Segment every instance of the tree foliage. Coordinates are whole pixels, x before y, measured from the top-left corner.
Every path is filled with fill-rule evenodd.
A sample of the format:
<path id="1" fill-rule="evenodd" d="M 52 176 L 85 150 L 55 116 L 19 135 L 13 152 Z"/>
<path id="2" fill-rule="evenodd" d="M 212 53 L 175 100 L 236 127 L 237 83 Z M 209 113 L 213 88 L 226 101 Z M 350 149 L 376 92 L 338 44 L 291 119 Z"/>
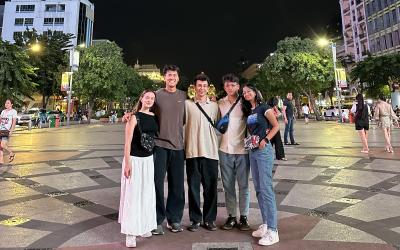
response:
<path id="1" fill-rule="evenodd" d="M 25 31 L 22 36 L 16 37 L 16 44 L 21 46 L 27 50 L 32 65 L 37 68 L 37 73 L 33 80 L 38 84 L 36 89 L 42 96 L 42 105 L 45 109 L 50 97 L 55 94 L 61 94 L 60 87 L 61 77 L 62 71 L 67 71 L 69 63 L 68 61 L 69 55 L 67 50 L 73 37 L 73 34 L 55 33 L 50 36 L 39 34 L 34 29 Z M 30 49 L 31 45 L 38 43 L 41 48 L 39 52 L 35 52 Z"/>
<path id="2" fill-rule="evenodd" d="M 124 98 L 126 90 L 126 81 L 128 72 L 122 56 L 122 49 L 114 42 L 106 42 L 96 44 L 86 49 L 81 53 L 80 60 L 80 64 L 78 72 L 73 75 L 73 89 L 77 95 L 81 98 L 81 100 L 89 104 L 89 114 L 97 101 L 119 101 Z"/>
<path id="3" fill-rule="evenodd" d="M 399 79 L 400 75 L 400 54 L 394 54 L 387 55 L 381 56 L 372 56 L 368 57 L 363 61 L 359 62 L 352 72 L 351 75 L 353 81 L 358 81 L 361 83 L 361 87 L 366 89 L 369 96 L 373 97 L 377 97 L 381 94 L 387 94 L 384 90 L 388 88 L 393 89 L 390 83 L 390 79 Z"/>
<path id="4" fill-rule="evenodd" d="M 272 55 L 267 57 L 263 63 L 256 79 L 262 92 L 268 95 L 282 94 L 289 91 L 307 96 L 313 105 L 315 105 L 315 96 L 320 92 L 330 87 L 334 81 L 333 65 L 331 52 L 330 48 L 320 48 L 310 39 L 302 39 L 298 37 L 290 37 L 278 42 L 276 52 Z"/>
<path id="5" fill-rule="evenodd" d="M 0 100 L 3 104 L 6 98 L 12 98 L 17 101 L 22 102 L 24 96 L 32 97 L 31 96 L 36 85 L 31 79 L 36 76 L 35 73 L 35 68 L 30 64 L 28 55 L 25 50 L 16 45 L 11 44 L 8 42 L 0 40 Z"/>

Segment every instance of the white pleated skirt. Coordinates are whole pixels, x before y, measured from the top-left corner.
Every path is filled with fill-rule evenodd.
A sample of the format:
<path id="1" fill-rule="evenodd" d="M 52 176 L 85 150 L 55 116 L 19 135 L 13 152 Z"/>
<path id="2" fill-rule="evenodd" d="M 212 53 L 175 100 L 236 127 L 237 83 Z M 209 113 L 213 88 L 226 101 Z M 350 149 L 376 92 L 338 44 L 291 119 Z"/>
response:
<path id="1" fill-rule="evenodd" d="M 118 222 L 121 224 L 121 233 L 130 235 L 139 236 L 149 232 L 152 230 L 157 228 L 156 215 L 156 202 L 154 180 L 154 166 L 153 155 L 146 157 L 139 157 L 131 156 L 132 170 L 130 179 L 127 179 L 124 175 L 124 159 L 122 164 L 121 187 L 119 214 Z"/>

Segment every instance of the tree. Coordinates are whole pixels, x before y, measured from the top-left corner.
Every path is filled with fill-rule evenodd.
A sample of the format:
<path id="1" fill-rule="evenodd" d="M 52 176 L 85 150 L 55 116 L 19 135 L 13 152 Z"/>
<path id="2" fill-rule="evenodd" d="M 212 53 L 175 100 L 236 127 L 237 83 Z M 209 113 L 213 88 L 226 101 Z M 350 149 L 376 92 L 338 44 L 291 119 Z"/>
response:
<path id="1" fill-rule="evenodd" d="M 88 113 L 90 119 L 92 110 L 97 101 L 117 101 L 123 99 L 126 91 L 127 73 L 126 65 L 123 61 L 122 50 L 115 42 L 104 42 L 92 46 L 84 50 L 80 58 L 80 64 L 78 72 L 74 76 L 74 89 L 79 97 L 84 101 L 87 102 L 89 108 Z"/>
<path id="2" fill-rule="evenodd" d="M 33 44 L 38 43 L 41 48 L 40 52 L 29 52 L 30 62 L 33 66 L 37 68 L 36 76 L 33 80 L 38 84 L 36 89 L 42 96 L 42 107 L 45 109 L 51 96 L 55 94 L 61 95 L 60 85 L 62 72 L 67 70 L 69 64 L 68 61 L 69 56 L 67 48 L 72 45 L 70 44 L 73 34 L 55 33 L 49 36 L 37 33 L 35 29 L 31 30 L 27 29 L 22 36 L 18 36 L 15 43 L 27 49 Z"/>
<path id="3" fill-rule="evenodd" d="M 381 94 L 385 94 L 385 88 L 387 93 L 388 88 L 393 91 L 392 87 L 390 83 L 390 79 L 398 79 L 400 76 L 400 55 L 396 53 L 397 54 L 393 54 L 381 56 L 373 56 L 367 57 L 365 60 L 358 63 L 351 73 L 352 81 L 358 81 L 362 84 L 361 87 L 363 90 L 364 86 L 369 96 L 376 98 Z"/>
<path id="4" fill-rule="evenodd" d="M 323 90 L 329 88 L 334 78 L 332 58 L 331 53 L 329 48 L 320 48 L 310 39 L 302 39 L 298 37 L 290 37 L 278 42 L 276 52 L 272 55 L 267 57 L 261 67 L 257 78 L 260 82 L 260 89 L 265 92 L 272 93 L 277 93 L 281 94 L 290 90 L 294 93 L 299 93 L 308 97 L 313 109 L 319 117 L 320 115 L 315 103 L 317 94 Z"/>
<path id="5" fill-rule="evenodd" d="M 138 99 L 141 93 L 146 89 L 156 90 L 157 88 L 157 84 L 152 80 L 146 76 L 139 75 L 132 67 L 128 66 L 126 66 L 126 81 L 125 85 L 126 85 L 125 99 L 129 104 L 128 110 L 132 109 L 133 105 Z"/>
<path id="6" fill-rule="evenodd" d="M 5 99 L 9 98 L 13 98 L 18 102 L 23 102 L 21 96 L 24 97 L 26 96 L 31 97 L 32 94 L 36 85 L 32 80 L 33 77 L 35 77 L 35 69 L 29 62 L 29 58 L 26 51 L 16 45 L 11 44 L 7 42 L 0 40 L 0 97 L 1 103 L 4 103 Z"/>

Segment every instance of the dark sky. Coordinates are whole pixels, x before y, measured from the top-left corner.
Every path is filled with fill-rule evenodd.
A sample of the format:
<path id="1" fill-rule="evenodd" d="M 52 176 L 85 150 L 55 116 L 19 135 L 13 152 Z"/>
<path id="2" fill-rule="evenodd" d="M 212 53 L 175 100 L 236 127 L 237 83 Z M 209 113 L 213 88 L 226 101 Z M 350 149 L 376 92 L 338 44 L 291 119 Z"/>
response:
<path id="1" fill-rule="evenodd" d="M 145 0 L 91 0 L 95 5 L 95 18 L 94 39 L 108 39 L 114 41 L 123 48 L 126 62 L 132 65 L 138 57 L 140 64 L 155 64 L 160 67 L 166 64 L 177 64 L 181 69 L 183 74 L 191 79 L 197 73 L 203 71 L 211 76 L 212 82 L 219 82 L 222 75 L 227 72 L 234 72 L 237 68 L 236 63 L 244 56 L 250 63 L 261 62 L 271 52 L 275 50 L 277 42 L 287 36 L 295 35 L 312 37 L 326 32 L 326 26 L 340 20 L 339 0 L 274 0 L 242 1 L 232 0 L 228 1 L 214 0 L 192 1 L 184 0 L 157 1 Z M 5 1 L 0 0 L 0 4 Z"/>

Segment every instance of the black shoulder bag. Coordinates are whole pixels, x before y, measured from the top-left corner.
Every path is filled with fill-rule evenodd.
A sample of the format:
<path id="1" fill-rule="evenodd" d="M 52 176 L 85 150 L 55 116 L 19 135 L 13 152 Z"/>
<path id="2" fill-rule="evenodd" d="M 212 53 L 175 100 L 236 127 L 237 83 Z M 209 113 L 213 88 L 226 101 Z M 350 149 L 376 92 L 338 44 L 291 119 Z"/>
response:
<path id="1" fill-rule="evenodd" d="M 141 130 L 140 121 L 139 117 L 136 114 L 137 125 L 140 133 L 141 139 L 140 137 L 140 142 L 143 149 L 149 153 L 153 152 L 153 149 L 155 145 L 155 141 L 153 136 L 147 133 L 145 133 Z"/>
<path id="2" fill-rule="evenodd" d="M 223 134 L 227 131 L 229 123 L 229 116 L 232 111 L 239 101 L 240 100 L 240 96 L 239 96 L 233 105 L 232 105 L 227 114 L 224 115 L 220 120 L 216 122 L 216 129 L 222 134 Z"/>

